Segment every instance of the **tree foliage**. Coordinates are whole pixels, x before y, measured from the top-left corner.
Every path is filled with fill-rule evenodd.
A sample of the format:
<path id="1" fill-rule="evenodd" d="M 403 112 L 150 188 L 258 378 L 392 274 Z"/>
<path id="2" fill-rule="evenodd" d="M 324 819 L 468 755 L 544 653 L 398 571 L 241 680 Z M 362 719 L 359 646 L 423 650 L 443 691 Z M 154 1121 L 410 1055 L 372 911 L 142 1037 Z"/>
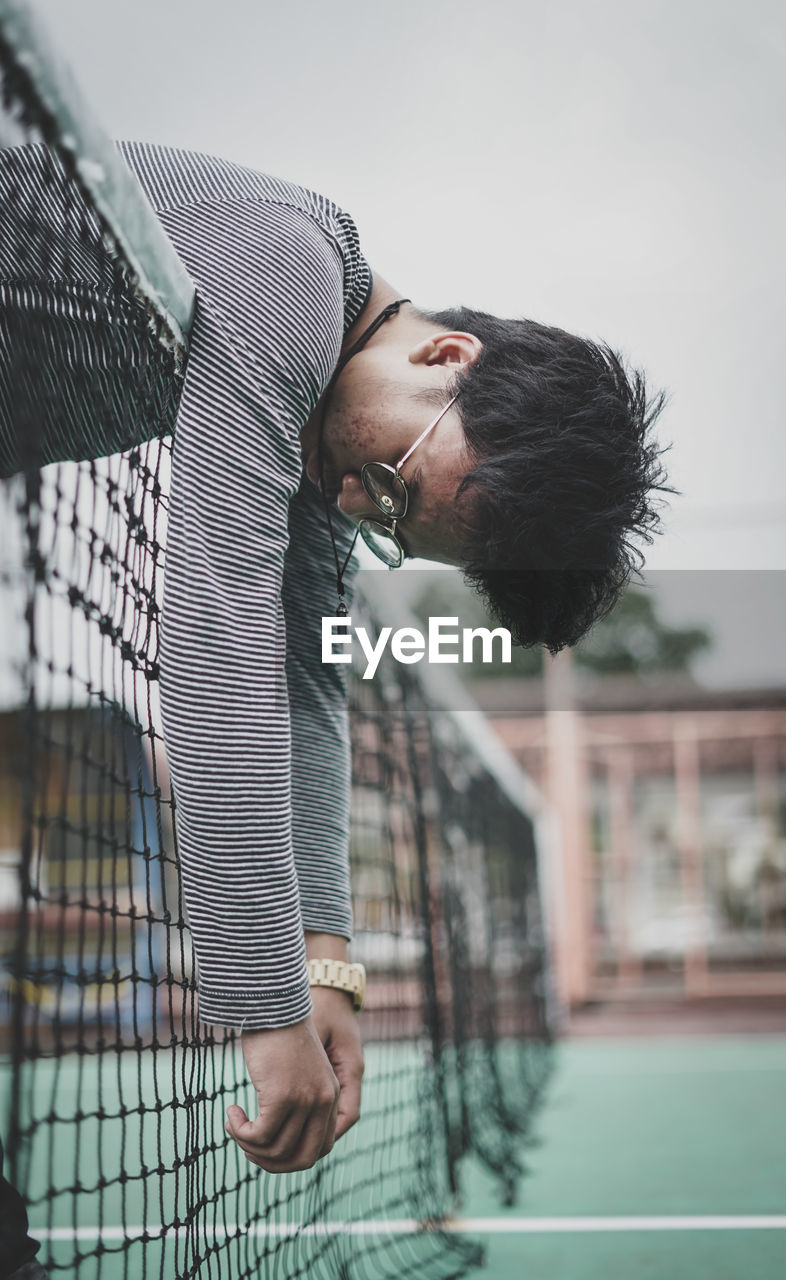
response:
<path id="1" fill-rule="evenodd" d="M 695 658 L 712 644 L 712 635 L 704 626 L 673 627 L 658 616 L 655 594 L 644 587 L 630 587 L 610 614 L 599 622 L 575 650 L 577 665 L 599 674 L 615 675 L 626 674 L 646 676 L 659 672 L 690 672 Z M 458 616 L 460 627 L 495 626 L 482 602 L 464 583 L 458 573 L 435 572 L 425 575 L 426 581 L 412 603 L 412 610 L 424 624 L 430 616 Z M 525 649 L 513 647 L 511 664 L 476 665 L 472 669 L 472 677 L 538 676 L 543 668 L 541 647 Z"/>

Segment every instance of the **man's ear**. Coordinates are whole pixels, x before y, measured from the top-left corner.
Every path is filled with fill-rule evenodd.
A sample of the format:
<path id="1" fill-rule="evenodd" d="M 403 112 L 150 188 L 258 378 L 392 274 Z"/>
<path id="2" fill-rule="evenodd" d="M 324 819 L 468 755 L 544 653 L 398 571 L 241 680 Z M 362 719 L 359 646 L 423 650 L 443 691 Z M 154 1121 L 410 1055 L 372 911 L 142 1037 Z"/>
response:
<path id="1" fill-rule="evenodd" d="M 463 366 L 474 363 L 482 349 L 482 344 L 476 336 L 465 332 L 453 331 L 436 333 L 418 343 L 409 353 L 409 362 L 414 364 Z"/>

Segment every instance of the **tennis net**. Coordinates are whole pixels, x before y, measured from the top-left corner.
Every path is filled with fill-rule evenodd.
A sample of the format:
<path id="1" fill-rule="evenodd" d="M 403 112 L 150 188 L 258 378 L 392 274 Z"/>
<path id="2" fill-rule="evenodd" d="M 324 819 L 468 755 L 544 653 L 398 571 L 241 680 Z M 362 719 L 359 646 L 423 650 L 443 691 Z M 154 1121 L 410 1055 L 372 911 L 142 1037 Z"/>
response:
<path id="1" fill-rule="evenodd" d="M 546 973 L 533 817 L 474 726 L 436 706 L 426 686 L 405 666 L 352 686 L 353 788 L 351 852 L 355 923 L 353 957 L 366 963 L 369 980 L 363 1117 L 327 1158 L 307 1173 L 270 1177 L 249 1164 L 223 1133 L 228 1103 L 252 1105 L 236 1034 L 200 1023 L 189 931 L 180 889 L 175 812 L 160 724 L 157 654 L 172 434 L 183 373 L 193 291 L 138 194 L 19 0 L 0 0 L 0 70 L 3 141 L 35 146 L 21 166 L 16 148 L 0 152 L 4 234 L 0 257 L 0 451 L 3 461 L 0 572 L 0 922 L 5 1172 L 26 1198 L 46 1269 L 70 1277 L 352 1277 L 457 1276 L 480 1257 L 476 1246 L 445 1227 L 456 1205 L 461 1159 L 473 1153 L 498 1177 L 504 1198 L 515 1195 L 521 1135 L 526 1133 L 549 1067 Z M 60 192 L 56 226 L 39 215 Z"/>

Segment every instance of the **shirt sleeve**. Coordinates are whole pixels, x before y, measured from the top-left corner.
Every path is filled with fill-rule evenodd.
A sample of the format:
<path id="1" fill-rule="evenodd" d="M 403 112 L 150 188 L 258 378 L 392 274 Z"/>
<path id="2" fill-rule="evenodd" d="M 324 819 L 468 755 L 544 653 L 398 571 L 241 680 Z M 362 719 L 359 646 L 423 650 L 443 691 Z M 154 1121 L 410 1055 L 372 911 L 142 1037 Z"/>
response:
<path id="1" fill-rule="evenodd" d="M 352 938 L 351 891 L 348 860 L 351 780 L 350 739 L 345 664 L 323 664 L 321 660 L 321 617 L 335 614 L 337 602 L 336 573 L 322 497 L 306 478 L 290 507 L 290 541 L 286 557 L 283 598 L 287 631 L 287 677 L 291 717 L 293 842 L 304 928 Z M 353 540 L 354 526 L 334 507 L 331 516 L 339 557 L 342 564 Z M 347 604 L 351 603 L 355 565 L 351 563 L 344 575 Z"/>
<path id="2" fill-rule="evenodd" d="M 197 286 L 197 307 L 174 442 L 161 644 L 161 691 L 165 738 L 174 787 L 183 885 L 199 970 L 199 1013 L 204 1021 L 250 1029 L 288 1025 L 306 1016 L 311 1009 L 292 836 L 291 720 L 287 678 L 299 681 L 304 670 L 299 656 L 286 671 L 286 620 L 282 596 L 290 505 L 301 482 L 300 428 L 314 406 L 338 358 L 344 322 L 345 271 L 340 247 L 301 211 L 262 202 L 221 201 L 167 212 L 159 216 Z M 302 743 L 305 698 L 295 697 L 295 724 Z M 331 897 L 347 904 L 343 868 Z"/>

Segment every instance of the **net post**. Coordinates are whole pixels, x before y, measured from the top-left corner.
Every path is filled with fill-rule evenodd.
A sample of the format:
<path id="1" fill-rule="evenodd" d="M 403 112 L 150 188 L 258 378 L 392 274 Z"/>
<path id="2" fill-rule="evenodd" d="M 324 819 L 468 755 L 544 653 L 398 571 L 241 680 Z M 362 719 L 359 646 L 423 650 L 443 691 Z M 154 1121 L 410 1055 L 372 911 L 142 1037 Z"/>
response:
<path id="1" fill-rule="evenodd" d="M 140 185 L 98 123 L 65 61 L 59 56 L 50 41 L 46 29 L 27 0 L 0 0 L 0 61 L 25 87 L 23 121 L 39 128 L 46 142 L 55 150 L 78 185 L 83 189 L 135 278 L 138 291 L 152 309 L 176 352 L 184 357 L 194 309 L 195 291 L 189 276 L 167 238 Z"/>

